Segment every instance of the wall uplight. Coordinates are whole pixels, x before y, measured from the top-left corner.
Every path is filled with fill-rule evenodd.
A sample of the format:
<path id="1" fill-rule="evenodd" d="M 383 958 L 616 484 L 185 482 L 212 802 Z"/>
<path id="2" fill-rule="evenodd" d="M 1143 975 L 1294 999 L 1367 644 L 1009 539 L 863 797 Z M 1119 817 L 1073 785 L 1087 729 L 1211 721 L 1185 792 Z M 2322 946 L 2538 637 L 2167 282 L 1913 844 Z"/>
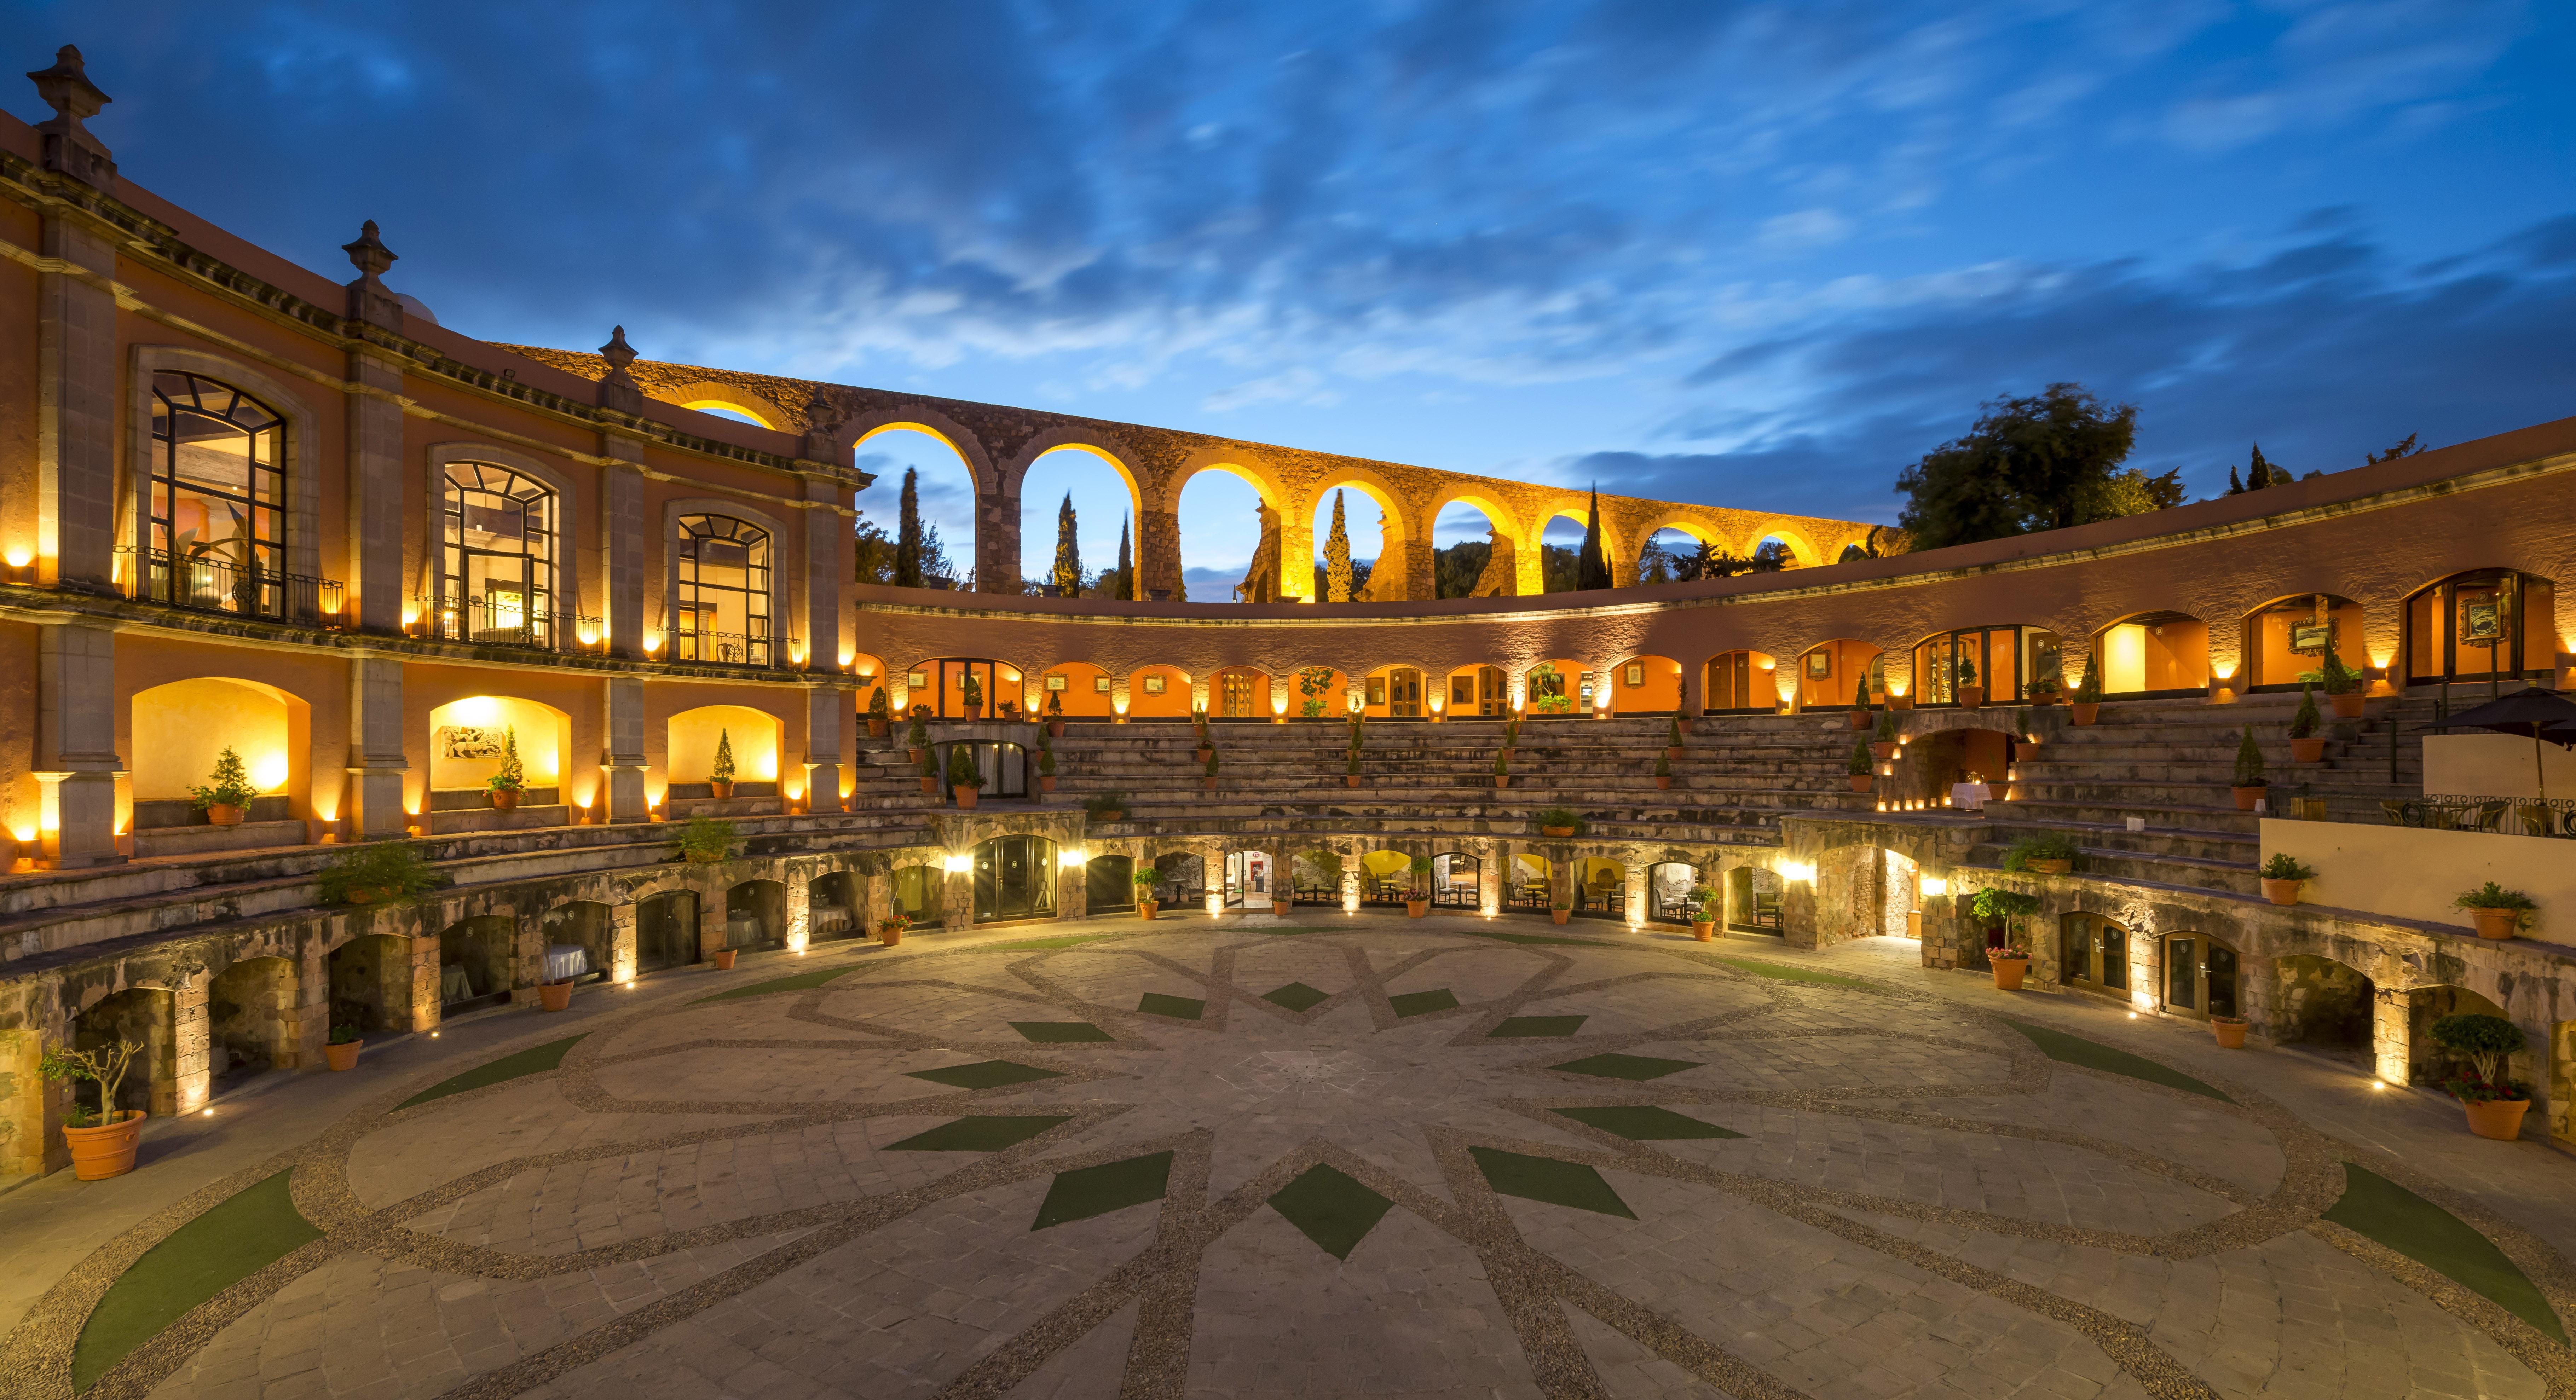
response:
<path id="1" fill-rule="evenodd" d="M 7 565 L 12 569 L 23 569 L 31 563 L 33 558 L 32 550 L 23 545 L 11 546 L 1 558 L 5 558 Z"/>
<path id="2" fill-rule="evenodd" d="M 1060 864 L 1065 868 L 1079 868 L 1088 864 L 1088 856 L 1086 851 L 1078 847 L 1071 847 L 1060 850 Z"/>
<path id="3" fill-rule="evenodd" d="M 662 644 L 662 637 L 656 633 L 646 633 L 643 644 L 645 651 L 649 654 L 658 652 Z"/>
<path id="4" fill-rule="evenodd" d="M 972 868 L 972 856 L 968 854 L 952 854 L 945 857 L 942 868 L 948 873 L 969 873 Z"/>
<path id="5" fill-rule="evenodd" d="M 601 635 L 596 628 L 578 628 L 577 633 L 580 643 L 585 647 L 592 647 L 598 645 Z"/>
<path id="6" fill-rule="evenodd" d="M 1811 882 L 1815 879 L 1817 868 L 1812 862 L 1781 861 L 1774 868 L 1784 881 Z"/>
<path id="7" fill-rule="evenodd" d="M 1937 897 L 1948 893 L 1948 881 L 1943 877 L 1924 877 L 1919 886 L 1921 894 L 1932 897 Z"/>

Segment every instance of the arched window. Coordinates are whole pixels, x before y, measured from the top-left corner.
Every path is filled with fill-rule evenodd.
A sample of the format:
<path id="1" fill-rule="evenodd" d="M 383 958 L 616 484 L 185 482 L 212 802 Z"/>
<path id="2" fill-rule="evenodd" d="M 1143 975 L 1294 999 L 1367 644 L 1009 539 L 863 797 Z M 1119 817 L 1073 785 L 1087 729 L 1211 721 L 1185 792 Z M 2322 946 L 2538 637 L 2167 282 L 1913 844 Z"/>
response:
<path id="1" fill-rule="evenodd" d="M 773 665 L 770 628 L 770 538 L 767 530 L 726 515 L 689 515 L 678 520 L 675 617 L 670 655 L 673 660 L 760 666 Z"/>
<path id="2" fill-rule="evenodd" d="M 446 467 L 439 596 L 430 615 L 437 636 L 478 642 L 543 647 L 559 644 L 554 611 L 557 501 L 551 488 L 510 468 L 485 463 L 455 462 Z"/>
<path id="3" fill-rule="evenodd" d="M 148 597 L 170 604 L 272 617 L 285 617 L 290 600 L 284 570 L 283 422 L 278 415 L 235 389 L 191 373 L 164 371 L 154 375 L 150 534 L 145 565 L 134 580 Z M 299 615 L 312 612 L 311 599 L 294 599 Z"/>
<path id="4" fill-rule="evenodd" d="M 2488 569 L 2452 576 L 2420 590 L 2408 598 L 2405 628 L 2406 681 L 2413 684 L 2476 680 L 2499 684 L 2506 678 L 2546 678 L 2555 666 L 2557 633 L 2553 583 L 2545 578 L 2506 569 Z"/>

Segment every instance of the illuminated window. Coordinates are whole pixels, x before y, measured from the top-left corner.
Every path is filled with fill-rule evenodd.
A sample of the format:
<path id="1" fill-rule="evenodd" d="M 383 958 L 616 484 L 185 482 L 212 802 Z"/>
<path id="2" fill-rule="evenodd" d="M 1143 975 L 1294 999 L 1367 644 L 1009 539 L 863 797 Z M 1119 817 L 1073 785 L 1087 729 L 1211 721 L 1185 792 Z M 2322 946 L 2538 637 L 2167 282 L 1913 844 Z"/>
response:
<path id="1" fill-rule="evenodd" d="M 678 521 L 673 659 L 764 666 L 772 664 L 770 641 L 770 537 L 764 529 L 725 515 L 690 515 Z"/>
<path id="2" fill-rule="evenodd" d="M 440 588 L 433 620 L 436 635 L 486 643 L 543 646 L 553 644 L 556 498 L 553 490 L 520 473 L 494 464 L 459 462 L 446 467 Z"/>
<path id="3" fill-rule="evenodd" d="M 187 372 L 162 372 L 154 375 L 150 563 L 144 586 L 150 597 L 180 605 L 278 617 L 284 603 L 282 420 L 238 390 Z"/>

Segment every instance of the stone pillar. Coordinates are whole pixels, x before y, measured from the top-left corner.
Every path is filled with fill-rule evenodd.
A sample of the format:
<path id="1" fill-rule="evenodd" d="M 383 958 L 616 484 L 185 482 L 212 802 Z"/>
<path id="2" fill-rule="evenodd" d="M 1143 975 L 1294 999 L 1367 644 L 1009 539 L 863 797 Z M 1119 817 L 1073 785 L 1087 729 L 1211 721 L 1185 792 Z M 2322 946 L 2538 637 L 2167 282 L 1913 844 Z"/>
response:
<path id="1" fill-rule="evenodd" d="M 804 560 L 800 605 L 796 614 L 806 651 L 805 665 L 814 670 L 838 670 L 846 583 L 851 582 L 852 563 L 845 557 L 853 541 L 853 514 L 849 509 L 846 483 L 820 475 L 822 464 L 815 463 L 816 475 L 805 482 L 808 504 L 804 511 Z"/>
<path id="2" fill-rule="evenodd" d="M 347 808 L 342 814 L 359 841 L 396 838 L 406 835 L 405 780 L 408 770 L 403 731 L 403 671 L 400 659 L 363 653 L 350 662 L 351 689 Z"/>
<path id="3" fill-rule="evenodd" d="M 211 1094 L 211 1033 L 208 992 L 211 975 L 199 970 L 171 988 L 173 1107 L 178 1114 L 193 1113 L 206 1106 Z"/>
<path id="4" fill-rule="evenodd" d="M 626 984 L 637 976 L 638 946 L 638 906 L 631 901 L 610 906 L 612 937 L 610 981 L 615 984 Z"/>
<path id="5" fill-rule="evenodd" d="M 1016 491 L 1008 493 L 977 491 L 975 558 L 977 590 L 1017 594 L 1022 589 L 1020 524 L 1022 503 Z"/>
<path id="6" fill-rule="evenodd" d="M 841 744 L 845 713 L 855 710 L 854 691 L 835 685 L 814 686 L 807 693 L 807 716 L 805 750 L 803 760 L 804 782 L 809 811 L 818 813 L 842 811 L 839 790 L 842 755 Z"/>
<path id="7" fill-rule="evenodd" d="M 320 1048 L 327 1043 L 329 1023 L 329 997 L 328 954 L 322 950 L 322 939 L 307 940 L 299 954 L 289 960 L 292 981 L 287 989 L 278 1032 L 279 1066 L 309 1071 L 322 1069 L 327 1065 Z"/>
<path id="8" fill-rule="evenodd" d="M 523 918 L 512 917 L 512 940 L 513 946 L 511 1003 L 516 1006 L 533 1007 L 539 1003 L 538 985 L 544 978 L 544 957 L 547 941 L 541 920 L 535 917 Z"/>
<path id="9" fill-rule="evenodd" d="M 612 459 L 602 472 L 602 508 L 599 524 L 604 580 L 602 598 L 604 634 L 612 657 L 642 658 L 646 629 L 645 561 L 647 556 L 640 443 L 614 435 L 603 439 L 604 454 Z"/>
<path id="10" fill-rule="evenodd" d="M 2374 991 L 2372 1039 L 2376 1076 L 2385 1082 L 2399 1086 L 2408 1085 L 2411 1075 L 2411 996 L 2408 990 L 2381 987 Z"/>
<path id="11" fill-rule="evenodd" d="M 42 786 L 36 865 L 46 869 L 65 869 L 122 863 L 116 840 L 117 779 L 123 768 L 115 746 L 115 638 L 109 630 L 79 623 L 42 626 L 39 644 L 37 739 L 34 776 Z"/>
<path id="12" fill-rule="evenodd" d="M 1433 600 L 1436 596 L 1436 572 L 1435 545 L 1428 532 L 1432 522 L 1426 519 L 1423 524 L 1424 534 L 1401 541 L 1402 573 L 1397 577 L 1403 586 L 1400 594 L 1379 583 L 1376 572 L 1372 573 L 1373 600 L 1380 601 Z M 1384 569 L 1386 561 L 1381 560 L 1379 568 Z"/>
<path id="13" fill-rule="evenodd" d="M 1648 906 L 1649 894 L 1646 865 L 1633 860 L 1625 863 L 1625 886 L 1624 899 L 1625 921 L 1632 931 L 1641 930 L 1651 912 Z"/>
<path id="14" fill-rule="evenodd" d="M 441 1023 L 441 940 L 434 934 L 414 935 L 405 940 L 410 992 L 408 1002 L 408 1029 L 414 1032 L 436 1031 Z M 629 948 L 631 949 L 632 905 L 628 909 Z"/>
<path id="15" fill-rule="evenodd" d="M 389 634 L 400 632 L 405 602 L 404 455 L 403 372 L 396 358 L 361 342 L 348 353 L 347 438 L 348 558 L 344 569 L 348 596 L 344 615 L 352 625 L 365 631 Z"/>
<path id="16" fill-rule="evenodd" d="M 38 274 L 37 332 L 35 552 L 40 583 L 94 593 L 112 592 L 118 538 L 116 472 L 118 373 L 115 234 L 58 204 L 44 218 L 40 233 L 41 253 L 58 268 Z"/>
<path id="17" fill-rule="evenodd" d="M 790 870 L 782 877 L 785 890 L 784 924 L 784 944 L 790 952 L 799 952 L 809 946 L 811 939 L 810 906 L 812 873 Z"/>
<path id="18" fill-rule="evenodd" d="M 1526 542 L 1516 542 L 1513 550 L 1514 590 L 1516 596 L 1538 596 L 1545 592 L 1542 546 L 1544 528 L 1548 522 L 1543 519 L 1535 523 L 1531 537 Z"/>
<path id="19" fill-rule="evenodd" d="M 1139 519 L 1135 561 L 1140 589 L 1140 600 L 1151 601 L 1158 595 L 1166 599 L 1177 599 L 1181 586 L 1180 538 L 1176 512 L 1145 510 Z"/>
<path id="20" fill-rule="evenodd" d="M 606 744 L 601 760 L 605 798 L 599 809 L 611 823 L 641 823 L 649 820 L 644 729 L 644 683 L 639 677 L 612 677 L 603 683 L 603 734 Z"/>
<path id="21" fill-rule="evenodd" d="M 855 882 L 860 887 L 858 896 L 862 902 L 861 907 L 853 910 L 853 917 L 858 927 L 859 936 L 865 937 L 873 932 L 875 921 L 894 912 L 891 887 L 892 879 L 890 873 L 880 871 L 867 874 Z"/>
<path id="22" fill-rule="evenodd" d="M 1317 556 L 1312 517 L 1311 512 L 1301 519 L 1292 519 L 1284 514 L 1278 515 L 1276 573 L 1279 601 L 1321 601 L 1314 587 L 1314 564 Z"/>
<path id="23" fill-rule="evenodd" d="M 35 1176 L 56 1168 L 48 1159 L 48 1142 L 60 1144 L 59 1134 L 48 1131 L 53 1115 L 48 1112 L 51 1085 L 37 1071 L 46 1032 L 40 1025 L 0 1030 L 0 1176 Z M 56 1151 L 67 1163 L 68 1149 L 57 1147 Z"/>
<path id="24" fill-rule="evenodd" d="M 941 921 L 943 929 L 950 932 L 965 932 L 973 926 L 973 873 L 970 858 L 965 869 L 946 870 L 948 852 L 943 851 L 941 861 L 943 871 Z"/>

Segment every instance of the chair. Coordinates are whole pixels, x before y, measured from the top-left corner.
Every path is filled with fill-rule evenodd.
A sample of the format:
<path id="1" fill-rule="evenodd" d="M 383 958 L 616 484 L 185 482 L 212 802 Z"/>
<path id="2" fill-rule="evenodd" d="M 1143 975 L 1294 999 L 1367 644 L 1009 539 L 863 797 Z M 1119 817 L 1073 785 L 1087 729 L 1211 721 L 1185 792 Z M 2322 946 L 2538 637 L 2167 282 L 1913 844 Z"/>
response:
<path id="1" fill-rule="evenodd" d="M 2499 833 L 2502 816 L 2510 804 L 2500 801 L 2482 803 L 2477 809 L 2470 829 L 2487 833 Z"/>
<path id="2" fill-rule="evenodd" d="M 2420 823 L 2420 813 L 2415 810 L 2417 804 L 2401 800 L 2382 800 L 2379 804 L 2390 826 L 2414 826 Z"/>
<path id="3" fill-rule="evenodd" d="M 2457 830 L 2462 809 L 2428 804 L 2423 808 L 2421 825 L 2427 829 L 2440 830 Z"/>
<path id="4" fill-rule="evenodd" d="M 2519 807 L 2518 812 L 2525 834 L 2538 837 L 2551 836 L 2557 823 L 2557 813 L 2544 805 L 2532 804 Z"/>

